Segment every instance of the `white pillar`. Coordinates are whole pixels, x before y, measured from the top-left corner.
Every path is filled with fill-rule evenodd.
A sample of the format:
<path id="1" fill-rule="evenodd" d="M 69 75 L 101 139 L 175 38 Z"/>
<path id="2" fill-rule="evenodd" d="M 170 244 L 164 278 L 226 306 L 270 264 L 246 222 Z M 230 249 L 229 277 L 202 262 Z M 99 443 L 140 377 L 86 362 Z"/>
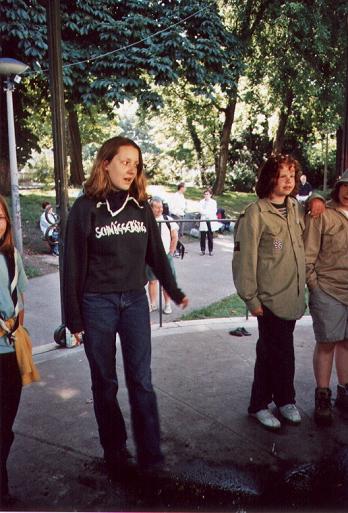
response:
<path id="1" fill-rule="evenodd" d="M 8 86 L 6 90 L 8 126 L 9 156 L 10 166 L 11 190 L 12 212 L 12 218 L 13 232 L 15 245 L 20 253 L 23 254 L 23 245 L 21 221 L 21 216 L 19 192 L 17 160 L 16 151 L 15 129 L 14 122 L 13 100 L 12 95 L 12 86 L 8 82 Z"/>

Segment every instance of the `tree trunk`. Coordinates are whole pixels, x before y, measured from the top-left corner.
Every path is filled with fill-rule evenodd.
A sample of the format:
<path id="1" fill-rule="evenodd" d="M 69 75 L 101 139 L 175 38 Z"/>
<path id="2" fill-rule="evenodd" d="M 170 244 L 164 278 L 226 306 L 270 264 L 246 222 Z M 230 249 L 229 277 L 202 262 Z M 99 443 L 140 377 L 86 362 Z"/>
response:
<path id="1" fill-rule="evenodd" d="M 200 171 L 201 181 L 203 186 L 208 186 L 206 175 L 206 165 L 204 161 L 203 148 L 202 143 L 199 137 L 196 129 L 193 123 L 193 119 L 187 116 L 187 125 L 193 144 L 197 157 L 198 162 L 200 167 Z"/>
<path id="2" fill-rule="evenodd" d="M 197 157 L 198 162 L 201 164 L 203 160 L 203 155 L 202 144 L 197 133 L 195 126 L 194 126 L 192 118 L 188 117 L 186 118 L 187 122 L 187 125 L 193 144 Z"/>
<path id="3" fill-rule="evenodd" d="M 213 192 L 215 195 L 219 195 L 223 193 L 225 183 L 227 166 L 229 145 L 231 132 L 234 119 L 235 109 L 237 99 L 235 94 L 234 98 L 230 98 L 229 102 L 225 110 L 225 118 L 221 134 L 220 145 L 220 150 L 217 158 L 215 167 L 216 171 L 216 179 L 213 188 Z"/>
<path id="4" fill-rule="evenodd" d="M 276 136 L 273 145 L 273 151 L 277 153 L 281 153 L 283 149 L 284 142 L 286 129 L 289 116 L 291 112 L 291 109 L 294 97 L 293 92 L 290 88 L 287 92 L 285 100 L 280 112 L 278 126 Z"/>
<path id="5" fill-rule="evenodd" d="M 9 196 L 11 191 L 11 184 L 10 175 L 9 162 L 5 160 L 0 160 L 0 194 L 4 196 Z"/>
<path id="6" fill-rule="evenodd" d="M 74 186 L 81 186 L 84 180 L 84 174 L 82 162 L 82 147 L 77 113 L 74 109 L 70 110 L 69 108 L 68 113 L 69 141 L 70 169 L 70 184 Z"/>

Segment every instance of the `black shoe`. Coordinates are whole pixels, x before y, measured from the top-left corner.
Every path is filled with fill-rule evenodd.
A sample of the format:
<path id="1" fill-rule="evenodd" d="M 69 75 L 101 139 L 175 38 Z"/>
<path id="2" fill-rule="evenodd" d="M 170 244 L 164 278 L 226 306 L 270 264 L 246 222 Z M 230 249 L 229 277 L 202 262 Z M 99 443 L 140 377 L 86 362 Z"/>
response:
<path id="1" fill-rule="evenodd" d="M 241 337 L 245 335 L 243 333 L 241 329 L 242 328 L 236 328 L 236 329 L 229 331 L 229 334 L 233 336 Z"/>
<path id="2" fill-rule="evenodd" d="M 134 467 L 134 463 L 132 461 L 132 456 L 127 448 L 123 448 L 118 451 L 107 453 L 104 450 L 104 457 L 106 468 L 110 478 L 113 480 L 119 480 L 127 478 Z"/>
<path id="3" fill-rule="evenodd" d="M 160 477 L 166 470 L 165 460 L 163 456 L 160 458 L 156 460 L 150 461 L 139 462 L 139 469 L 141 474 L 146 476 L 149 477 Z"/>
<path id="4" fill-rule="evenodd" d="M 348 412 L 348 384 L 344 384 L 346 385 L 337 385 L 337 394 L 335 402 L 335 406 L 341 410 L 347 412 Z"/>

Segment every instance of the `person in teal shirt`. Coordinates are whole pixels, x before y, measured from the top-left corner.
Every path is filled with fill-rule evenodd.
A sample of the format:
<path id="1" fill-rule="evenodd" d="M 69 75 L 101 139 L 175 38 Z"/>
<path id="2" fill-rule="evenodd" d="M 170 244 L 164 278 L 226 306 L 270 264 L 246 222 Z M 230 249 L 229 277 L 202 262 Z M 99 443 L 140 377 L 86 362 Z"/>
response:
<path id="1" fill-rule="evenodd" d="M 12 429 L 18 409 L 22 387 L 22 381 L 13 344 L 12 335 L 19 325 L 23 323 L 24 315 L 24 308 L 23 293 L 27 285 L 27 280 L 20 255 L 14 246 L 9 212 L 4 198 L 0 194 L 0 441 L 0 466 L 1 480 L 0 485 L 1 489 L 0 500 L 1 505 L 6 505 L 10 499 L 8 486 L 7 461 L 14 438 L 14 434 Z"/>

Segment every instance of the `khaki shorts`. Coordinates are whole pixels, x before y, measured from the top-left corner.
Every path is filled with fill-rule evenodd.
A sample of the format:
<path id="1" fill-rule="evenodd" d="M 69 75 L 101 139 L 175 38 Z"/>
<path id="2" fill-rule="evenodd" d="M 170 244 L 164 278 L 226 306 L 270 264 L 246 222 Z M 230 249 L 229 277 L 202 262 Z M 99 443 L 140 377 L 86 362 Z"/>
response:
<path id="1" fill-rule="evenodd" d="M 313 326 L 316 342 L 336 342 L 346 340 L 348 340 L 348 306 L 342 303 L 326 293 L 318 287 L 317 287 L 309 292 L 309 307 L 313 322 Z"/>
<path id="2" fill-rule="evenodd" d="M 150 266 L 146 265 L 145 272 L 146 272 L 146 276 L 148 281 L 155 281 L 158 279 L 154 273 L 153 269 Z M 174 264 L 174 260 L 172 255 L 171 254 L 167 254 L 167 258 L 174 276 L 175 279 L 176 277 L 176 276 Z"/>

